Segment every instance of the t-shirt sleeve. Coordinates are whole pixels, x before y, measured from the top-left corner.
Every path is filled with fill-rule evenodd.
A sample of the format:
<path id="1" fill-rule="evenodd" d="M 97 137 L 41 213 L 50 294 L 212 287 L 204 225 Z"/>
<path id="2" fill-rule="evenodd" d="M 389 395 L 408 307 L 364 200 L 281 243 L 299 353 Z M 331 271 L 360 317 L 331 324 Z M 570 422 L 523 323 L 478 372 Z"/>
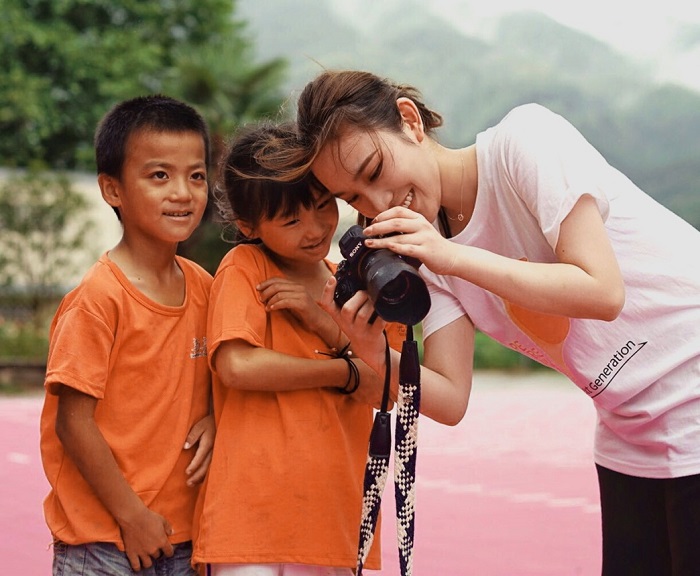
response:
<path id="1" fill-rule="evenodd" d="M 605 160 L 568 121 L 540 105 L 530 104 L 514 108 L 495 129 L 492 143 L 493 151 L 501 160 L 511 188 L 521 198 L 538 222 L 543 233 L 552 249 L 556 248 L 561 224 L 574 206 L 583 195 L 590 195 L 595 199 L 603 220 L 607 219 L 609 208 L 608 200 L 602 189 L 610 167 Z"/>
<path id="2" fill-rule="evenodd" d="M 209 362 L 211 367 L 214 354 L 222 342 L 235 339 L 241 339 L 257 347 L 264 347 L 267 327 L 267 316 L 264 306 L 259 297 L 256 287 L 264 277 L 260 268 L 261 264 L 249 250 L 237 248 L 250 248 L 244 245 L 232 250 L 225 258 L 215 276 L 210 296 L 207 335 Z"/>
<path id="3" fill-rule="evenodd" d="M 421 275 L 425 280 L 429 291 L 431 302 L 431 307 L 422 324 L 422 334 L 424 339 L 434 332 L 466 314 L 461 302 L 453 295 L 447 284 L 448 278 L 434 274 L 424 266 L 420 268 Z"/>
<path id="4" fill-rule="evenodd" d="M 72 306 L 58 314 L 52 331 L 45 384 L 49 392 L 55 393 L 62 384 L 99 399 L 104 398 L 110 367 L 110 358 L 115 339 L 115 329 L 109 324 L 109 318 L 103 317 L 99 306 L 88 298 L 84 298 L 81 304 Z"/>

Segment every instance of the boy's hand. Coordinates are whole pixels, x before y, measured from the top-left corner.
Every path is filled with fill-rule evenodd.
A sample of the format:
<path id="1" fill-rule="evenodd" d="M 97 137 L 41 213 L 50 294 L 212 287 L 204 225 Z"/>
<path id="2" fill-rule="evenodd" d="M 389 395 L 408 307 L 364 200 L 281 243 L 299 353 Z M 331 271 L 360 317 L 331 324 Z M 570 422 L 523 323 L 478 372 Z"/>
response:
<path id="1" fill-rule="evenodd" d="M 167 538 L 173 531 L 168 521 L 157 513 L 153 512 L 144 506 L 137 516 L 128 522 L 123 522 L 120 527 L 127 557 L 133 570 L 138 572 L 143 568 L 150 568 L 154 560 L 163 555 L 170 558 L 173 554 L 173 547 Z"/>
<path id="2" fill-rule="evenodd" d="M 188 477 L 186 484 L 191 487 L 197 485 L 203 481 L 212 459 L 212 452 L 215 435 L 215 424 L 213 415 L 208 415 L 194 424 L 187 437 L 184 447 L 187 450 L 196 444 L 197 448 L 191 462 L 186 470 Z"/>

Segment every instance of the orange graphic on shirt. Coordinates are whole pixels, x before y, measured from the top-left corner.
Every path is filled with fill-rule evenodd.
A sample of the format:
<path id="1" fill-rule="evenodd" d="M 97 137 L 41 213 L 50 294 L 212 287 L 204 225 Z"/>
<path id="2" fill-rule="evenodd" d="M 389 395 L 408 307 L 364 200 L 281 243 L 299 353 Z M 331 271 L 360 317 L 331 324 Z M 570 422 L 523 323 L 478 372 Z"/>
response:
<path id="1" fill-rule="evenodd" d="M 570 319 L 566 317 L 545 314 L 528 309 L 504 300 L 506 311 L 511 320 L 534 342 L 535 342 L 550 359 L 555 366 L 566 375 L 570 374 L 563 357 L 563 345 L 570 328 Z"/>

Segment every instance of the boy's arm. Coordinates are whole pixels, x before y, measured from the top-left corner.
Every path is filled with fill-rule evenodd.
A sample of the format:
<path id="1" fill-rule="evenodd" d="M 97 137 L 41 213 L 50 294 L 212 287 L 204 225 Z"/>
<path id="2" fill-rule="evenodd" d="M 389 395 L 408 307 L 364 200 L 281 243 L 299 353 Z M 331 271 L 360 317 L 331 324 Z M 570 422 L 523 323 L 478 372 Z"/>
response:
<path id="1" fill-rule="evenodd" d="M 108 445 L 93 418 L 98 399 L 64 385 L 60 387 L 56 428 L 56 432 L 66 452 L 99 499 L 116 520 L 120 528 L 127 556 L 132 567 L 135 571 L 152 566 L 152 557 L 157 558 L 161 553 L 171 557 L 174 550 L 167 537 L 173 530 L 166 519 L 148 509 L 124 478 Z"/>

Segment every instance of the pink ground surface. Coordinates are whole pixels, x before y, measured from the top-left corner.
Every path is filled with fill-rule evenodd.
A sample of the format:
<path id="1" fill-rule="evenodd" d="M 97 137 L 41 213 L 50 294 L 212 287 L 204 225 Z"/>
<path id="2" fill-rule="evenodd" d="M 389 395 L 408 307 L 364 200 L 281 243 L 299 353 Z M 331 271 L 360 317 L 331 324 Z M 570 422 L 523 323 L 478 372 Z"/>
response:
<path id="1" fill-rule="evenodd" d="M 578 390 L 558 376 L 548 373 L 524 376 L 483 373 L 476 375 L 469 411 L 462 423 L 455 427 L 444 427 L 424 418 L 420 419 L 416 504 L 417 509 L 413 575 L 417 576 L 592 576 L 600 573 L 600 533 L 597 483 L 592 457 L 592 433 L 595 417 L 591 402 Z M 42 519 L 41 502 L 48 489 L 39 458 L 38 431 L 41 396 L 0 397 L 0 574 L 38 576 L 49 574 L 51 565 L 50 536 Z M 367 573 L 379 576 L 399 575 L 394 518 L 393 486 L 388 482 L 384 496 L 382 532 L 384 570 Z"/>

